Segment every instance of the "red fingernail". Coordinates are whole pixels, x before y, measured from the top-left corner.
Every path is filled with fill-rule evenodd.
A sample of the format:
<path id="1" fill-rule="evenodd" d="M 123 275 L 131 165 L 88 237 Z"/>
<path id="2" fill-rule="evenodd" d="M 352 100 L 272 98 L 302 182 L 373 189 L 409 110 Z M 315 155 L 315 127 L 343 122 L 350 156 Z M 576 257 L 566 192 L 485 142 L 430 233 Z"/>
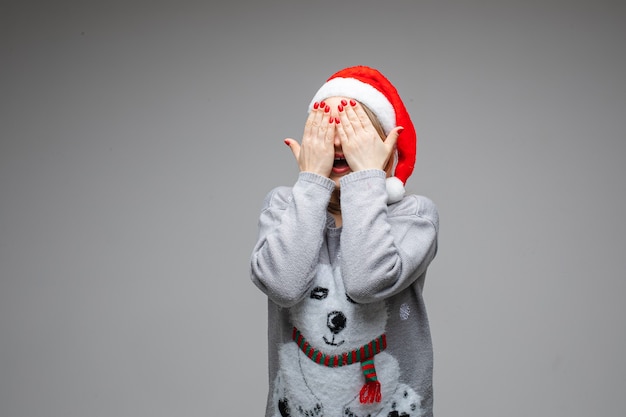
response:
<path id="1" fill-rule="evenodd" d="M 344 99 L 342 99 L 341 102 L 342 105 L 345 106 L 349 103 Z"/>
<path id="2" fill-rule="evenodd" d="M 340 124 L 340 119 L 339 118 L 335 118 L 335 122 L 336 124 Z"/>
<path id="3" fill-rule="evenodd" d="M 339 106 L 338 104 L 338 111 L 341 112 L 343 111 L 344 107 L 344 106 L 340 104 Z"/>
<path id="4" fill-rule="evenodd" d="M 289 141 L 288 140 L 284 140 L 284 142 L 288 147 L 289 145 Z"/>
<path id="5" fill-rule="evenodd" d="M 329 119 L 329 124 L 332 124 L 334 120 L 333 116 L 332 118 L 331 116 Z"/>
<path id="6" fill-rule="evenodd" d="M 351 106 L 356 106 L 356 101 L 352 99 L 350 101 Z"/>
<path id="7" fill-rule="evenodd" d="M 321 101 L 320 106 L 320 108 L 324 108 L 325 106 L 325 102 L 323 101 Z"/>
<path id="8" fill-rule="evenodd" d="M 326 113 L 330 112 L 330 108 L 327 104 L 324 109 L 325 113 Z"/>
<path id="9" fill-rule="evenodd" d="M 315 102 L 313 106 L 313 109 L 318 109 L 320 105 L 318 102 Z"/>

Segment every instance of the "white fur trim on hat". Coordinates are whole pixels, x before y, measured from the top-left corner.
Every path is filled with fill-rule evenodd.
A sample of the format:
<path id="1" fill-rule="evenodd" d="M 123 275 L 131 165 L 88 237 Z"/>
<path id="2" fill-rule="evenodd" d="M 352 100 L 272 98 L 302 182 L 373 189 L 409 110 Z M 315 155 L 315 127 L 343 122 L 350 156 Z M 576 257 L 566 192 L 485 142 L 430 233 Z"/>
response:
<path id="1" fill-rule="evenodd" d="M 315 102 L 320 102 L 325 99 L 331 97 L 345 97 L 352 98 L 366 105 L 378 118 L 386 134 L 396 127 L 396 116 L 393 106 L 381 92 L 369 84 L 364 83 L 354 78 L 344 78 L 338 77 L 330 80 L 323 84 L 314 96 L 309 106 L 310 112 Z"/>
<path id="2" fill-rule="evenodd" d="M 388 198 L 387 199 L 387 203 L 390 204 L 400 201 L 404 197 L 405 189 L 404 185 L 401 180 L 394 176 L 395 177 L 390 177 L 386 179 L 386 186 Z"/>

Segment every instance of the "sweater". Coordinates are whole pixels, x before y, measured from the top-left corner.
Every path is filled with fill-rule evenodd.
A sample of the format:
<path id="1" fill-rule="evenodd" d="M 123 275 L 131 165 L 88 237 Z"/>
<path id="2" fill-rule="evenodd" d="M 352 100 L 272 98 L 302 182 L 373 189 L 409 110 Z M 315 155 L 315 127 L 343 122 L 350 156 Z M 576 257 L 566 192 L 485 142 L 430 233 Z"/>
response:
<path id="1" fill-rule="evenodd" d="M 265 417 L 308 416 L 374 416 L 397 417 L 432 416 L 433 392 L 432 386 L 433 352 L 427 313 L 422 295 L 427 268 L 436 255 L 439 220 L 436 205 L 424 196 L 407 195 L 401 201 L 388 205 L 386 200 L 385 173 L 381 170 L 366 170 L 351 173 L 340 179 L 342 227 L 335 227 L 334 219 L 327 209 L 335 184 L 331 179 L 302 171 L 293 187 L 280 186 L 270 191 L 265 198 L 259 219 L 258 239 L 253 249 L 250 263 L 251 281 L 267 296 L 269 389 Z"/>

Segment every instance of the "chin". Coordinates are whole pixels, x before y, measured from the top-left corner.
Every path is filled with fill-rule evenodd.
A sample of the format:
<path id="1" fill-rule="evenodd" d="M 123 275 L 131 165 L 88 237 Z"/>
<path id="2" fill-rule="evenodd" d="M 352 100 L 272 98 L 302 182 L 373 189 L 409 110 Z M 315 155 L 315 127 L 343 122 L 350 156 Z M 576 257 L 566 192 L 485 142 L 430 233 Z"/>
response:
<path id="1" fill-rule="evenodd" d="M 341 188 L 340 187 L 340 181 L 342 177 L 343 179 L 343 175 L 341 176 L 336 176 L 330 177 L 331 180 L 335 182 L 336 188 L 337 189 Z"/>
<path id="2" fill-rule="evenodd" d="M 329 178 L 335 182 L 337 188 L 339 188 L 340 184 L 339 185 L 341 178 L 342 178 L 351 173 L 353 172 L 351 170 L 343 173 L 338 174 L 332 173 L 330 177 Z"/>

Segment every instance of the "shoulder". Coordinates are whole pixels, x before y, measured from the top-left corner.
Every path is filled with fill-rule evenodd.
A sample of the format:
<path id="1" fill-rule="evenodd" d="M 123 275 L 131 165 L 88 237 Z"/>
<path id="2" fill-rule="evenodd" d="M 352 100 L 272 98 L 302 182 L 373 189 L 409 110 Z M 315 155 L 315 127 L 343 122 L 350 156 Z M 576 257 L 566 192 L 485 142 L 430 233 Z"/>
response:
<path id="1" fill-rule="evenodd" d="M 403 199 L 396 203 L 389 205 L 389 217 L 413 216 L 425 219 L 429 221 L 438 227 L 439 220 L 438 209 L 435 203 L 430 198 L 419 195 L 411 194 L 404 197 Z"/>

